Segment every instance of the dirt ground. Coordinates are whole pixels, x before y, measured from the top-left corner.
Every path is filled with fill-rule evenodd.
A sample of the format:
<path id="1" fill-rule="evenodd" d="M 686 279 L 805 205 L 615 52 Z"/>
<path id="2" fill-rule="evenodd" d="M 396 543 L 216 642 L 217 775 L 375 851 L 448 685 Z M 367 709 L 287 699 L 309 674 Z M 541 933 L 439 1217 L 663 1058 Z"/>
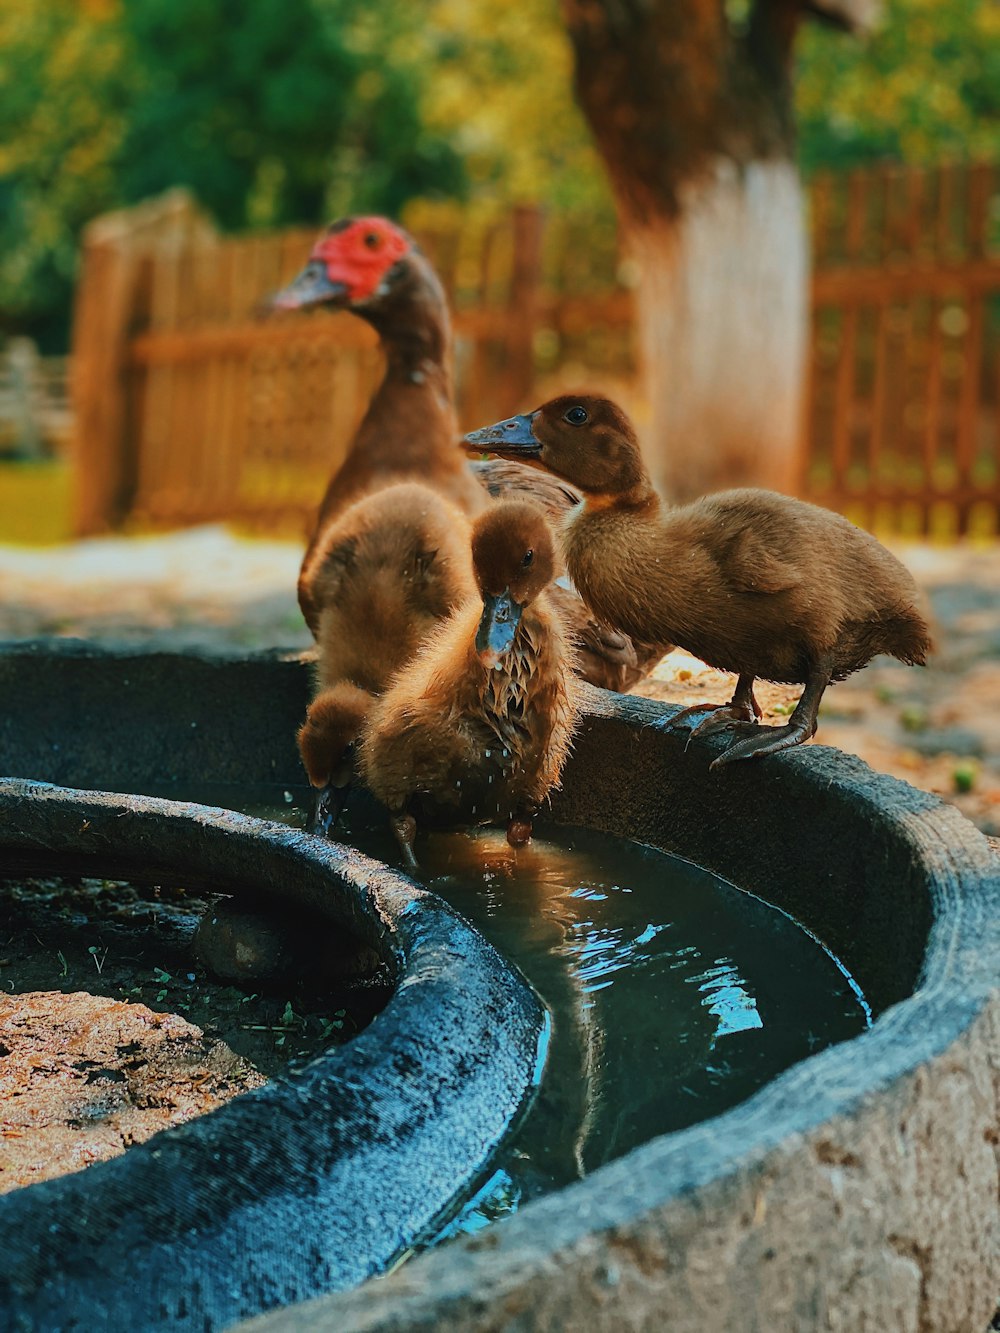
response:
<path id="1" fill-rule="evenodd" d="M 222 527 L 211 526 L 149 538 L 106 538 L 52 548 L 0 547 L 0 640 L 52 635 L 85 637 L 99 642 L 211 651 L 266 648 L 306 649 L 312 641 L 297 609 L 294 588 L 302 547 L 294 542 L 241 540 Z M 937 636 L 938 649 L 927 669 L 907 668 L 884 658 L 827 692 L 817 741 L 859 755 L 872 765 L 950 800 L 987 833 L 1000 836 L 1000 547 L 909 545 L 896 548 L 927 593 Z M 635 692 L 682 705 L 728 697 L 733 680 L 676 651 Z M 768 710 L 764 722 L 780 722 L 798 693 L 782 686 L 763 686 L 757 695 Z"/>
<path id="2" fill-rule="evenodd" d="M 253 916 L 214 905 L 171 884 L 143 890 L 117 880 L 0 879 L 0 1189 L 1 1193 L 114 1157 L 160 1130 L 200 1115 L 354 1034 L 371 1015 L 335 998 L 318 956 L 292 932 L 276 938 L 288 953 L 281 977 L 240 977 L 236 963 L 249 953 L 252 961 L 260 929 Z M 206 962 L 206 953 L 216 965 L 222 955 L 224 977 L 237 973 L 235 985 L 221 979 Z"/>

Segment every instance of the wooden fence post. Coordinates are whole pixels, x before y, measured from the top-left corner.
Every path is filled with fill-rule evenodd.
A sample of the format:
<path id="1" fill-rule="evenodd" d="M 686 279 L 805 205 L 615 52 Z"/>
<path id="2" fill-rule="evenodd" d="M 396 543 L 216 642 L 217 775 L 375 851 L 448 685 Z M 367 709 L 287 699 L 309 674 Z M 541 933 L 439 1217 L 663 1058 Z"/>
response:
<path id="1" fill-rule="evenodd" d="M 105 215 L 92 221 L 85 230 L 73 321 L 72 390 L 74 424 L 72 450 L 75 473 L 74 532 L 80 537 L 118 528 L 128 513 L 136 482 L 136 440 L 130 410 L 128 355 L 130 338 L 141 330 L 136 317 L 144 282 L 149 282 L 149 255 L 166 238 L 180 239 L 212 229 L 190 195 L 185 190 L 174 190 L 134 209 Z"/>

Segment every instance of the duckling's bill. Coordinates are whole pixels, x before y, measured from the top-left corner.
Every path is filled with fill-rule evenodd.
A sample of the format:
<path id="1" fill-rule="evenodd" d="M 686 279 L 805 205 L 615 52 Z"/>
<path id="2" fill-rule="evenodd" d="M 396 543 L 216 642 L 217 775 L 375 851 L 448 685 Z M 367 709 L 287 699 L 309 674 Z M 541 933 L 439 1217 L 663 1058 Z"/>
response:
<path id="1" fill-rule="evenodd" d="M 504 655 L 512 646 L 522 614 L 522 606 L 513 599 L 508 588 L 501 594 L 484 593 L 484 607 L 475 641 L 476 654 L 487 669 L 497 666 Z"/>
<path id="2" fill-rule="evenodd" d="M 493 453 L 526 459 L 539 456 L 542 446 L 535 436 L 532 428 L 537 412 L 513 417 L 469 433 L 463 437 L 463 444 L 471 451 Z"/>

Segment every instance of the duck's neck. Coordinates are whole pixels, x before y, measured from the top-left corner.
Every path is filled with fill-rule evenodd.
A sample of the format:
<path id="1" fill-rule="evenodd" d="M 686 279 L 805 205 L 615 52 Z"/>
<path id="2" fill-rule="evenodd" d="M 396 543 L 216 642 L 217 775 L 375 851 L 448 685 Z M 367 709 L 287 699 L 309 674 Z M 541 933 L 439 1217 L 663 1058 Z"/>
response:
<path id="1" fill-rule="evenodd" d="M 421 255 L 414 253 L 405 260 L 389 290 L 368 308 L 358 312 L 377 330 L 387 363 L 384 385 L 421 385 L 432 379 L 451 397 L 449 362 L 451 330 L 446 297 L 437 275 Z"/>
<path id="2" fill-rule="evenodd" d="M 416 465 L 424 457 L 438 469 L 460 470 L 465 464 L 459 450 L 453 447 L 457 432 L 449 359 L 451 332 L 445 296 L 433 273 L 423 265 L 413 265 L 400 287 L 375 306 L 359 313 L 376 329 L 387 364 L 384 377 L 369 406 L 358 439 L 370 464 L 382 453 L 398 468 L 408 460 Z"/>
<path id="3" fill-rule="evenodd" d="M 394 304 L 390 310 L 373 312 L 364 316 L 378 333 L 386 360 L 385 385 L 420 384 L 435 378 L 451 396 L 451 381 L 448 363 L 450 340 L 450 323 L 445 306 L 425 299 Z"/>
<path id="4" fill-rule="evenodd" d="M 583 513 L 592 515 L 603 512 L 616 512 L 645 519 L 652 515 L 661 515 L 668 508 L 648 481 L 638 483 L 627 491 L 612 495 L 606 494 L 584 495 L 583 504 L 575 512 L 578 517 Z"/>

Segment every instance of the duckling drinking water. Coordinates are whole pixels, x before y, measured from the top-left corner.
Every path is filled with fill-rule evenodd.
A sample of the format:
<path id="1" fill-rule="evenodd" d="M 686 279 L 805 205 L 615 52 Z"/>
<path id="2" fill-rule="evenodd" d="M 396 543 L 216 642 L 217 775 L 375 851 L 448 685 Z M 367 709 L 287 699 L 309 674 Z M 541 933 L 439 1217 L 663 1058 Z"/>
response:
<path id="1" fill-rule="evenodd" d="M 670 507 L 654 492 L 629 417 L 608 399 L 584 394 L 557 397 L 528 415 L 514 417 L 465 436 L 469 449 L 531 460 L 570 482 L 585 498 L 563 523 L 562 538 L 569 575 L 596 615 L 644 642 L 674 642 L 713 666 L 738 674 L 737 688 L 729 706 L 697 705 L 672 719 L 671 725 L 692 712 L 714 711 L 693 730 L 692 736 L 727 728 L 742 736 L 711 764 L 712 769 L 742 759 L 772 754 L 808 740 L 816 731 L 819 702 L 828 685 L 849 675 L 883 652 L 909 664 L 922 664 L 933 643 L 910 572 L 874 538 L 835 513 L 777 493 L 747 488 L 712 494 L 684 507 Z M 805 685 L 799 701 L 786 726 L 761 728 L 753 686 L 757 678 Z"/>
<path id="2" fill-rule="evenodd" d="M 298 734 L 299 749 L 311 783 L 321 791 L 317 806 L 317 826 L 327 832 L 338 814 L 340 797 L 352 774 L 352 745 L 357 741 L 374 702 L 398 670 L 411 660 L 430 634 L 454 609 L 476 594 L 468 551 L 469 527 L 464 517 L 439 495 L 417 483 L 391 486 L 352 505 L 326 529 L 318 551 L 312 586 L 317 610 L 317 691 Z"/>
<path id="3" fill-rule="evenodd" d="M 506 822 L 508 842 L 516 846 L 530 839 L 533 815 L 559 779 L 569 748 L 577 712 L 572 652 L 564 626 L 545 592 L 557 572 L 555 541 L 542 511 L 531 500 L 501 500 L 475 521 L 472 533 L 472 560 L 478 591 L 437 632 L 373 707 L 360 749 L 360 769 L 372 793 L 386 805 L 407 865 L 417 867 L 413 847 L 418 815 L 454 825 Z"/>

